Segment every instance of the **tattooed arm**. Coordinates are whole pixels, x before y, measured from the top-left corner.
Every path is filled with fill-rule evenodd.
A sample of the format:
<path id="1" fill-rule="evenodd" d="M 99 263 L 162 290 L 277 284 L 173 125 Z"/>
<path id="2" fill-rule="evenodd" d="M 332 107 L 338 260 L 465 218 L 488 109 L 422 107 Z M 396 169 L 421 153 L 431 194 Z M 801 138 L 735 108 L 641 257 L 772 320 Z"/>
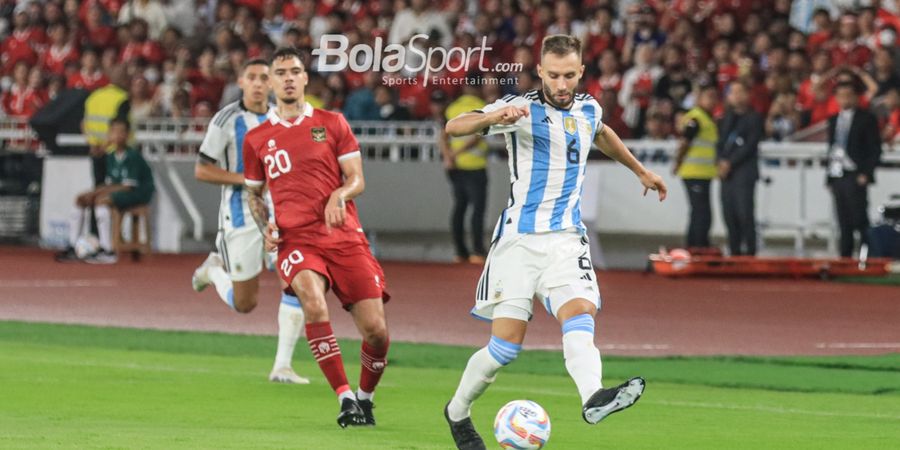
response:
<path id="1" fill-rule="evenodd" d="M 268 208 L 265 200 L 263 196 L 265 186 L 261 185 L 257 186 L 245 185 L 248 192 L 248 203 L 251 214 L 254 220 L 264 237 L 266 251 L 273 251 L 277 249 L 277 245 L 281 242 L 277 226 L 268 220 L 269 216 Z"/>

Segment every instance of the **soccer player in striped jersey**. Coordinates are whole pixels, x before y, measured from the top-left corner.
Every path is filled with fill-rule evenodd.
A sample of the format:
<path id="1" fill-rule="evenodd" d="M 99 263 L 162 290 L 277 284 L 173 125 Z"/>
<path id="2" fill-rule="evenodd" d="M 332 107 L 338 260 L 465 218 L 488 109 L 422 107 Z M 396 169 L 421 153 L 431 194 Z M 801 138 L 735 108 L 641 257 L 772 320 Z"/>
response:
<path id="1" fill-rule="evenodd" d="M 543 87 L 520 96 L 509 95 L 477 111 L 461 115 L 447 123 L 446 130 L 452 137 L 479 133 L 504 135 L 510 156 L 511 196 L 495 229 L 492 245 L 477 290 L 473 316 L 492 322 L 490 342 L 470 358 L 455 394 L 444 410 L 457 448 L 467 450 L 486 448 L 470 419 L 471 405 L 487 388 L 499 370 L 517 357 L 532 315 L 534 300 L 538 300 L 561 325 L 565 364 L 580 393 L 583 419 L 591 425 L 635 403 L 644 390 L 644 380 L 638 376 L 614 388 L 604 389 L 601 382 L 602 370 L 600 353 L 594 342 L 594 317 L 600 306 L 600 295 L 589 251 L 588 236 L 581 218 L 581 200 L 587 157 L 592 144 L 633 172 L 645 190 L 657 190 L 660 202 L 666 197 L 666 187 L 661 178 L 637 161 L 614 132 L 601 121 L 602 109 L 590 95 L 574 93 L 583 72 L 580 40 L 566 35 L 554 35 L 544 38 L 538 70 Z"/>
<path id="2" fill-rule="evenodd" d="M 200 156 L 195 168 L 195 175 L 198 180 L 222 186 L 219 220 L 219 229 L 216 240 L 217 252 L 212 252 L 195 271 L 192 278 L 193 288 L 198 292 L 213 284 L 221 300 L 231 309 L 240 313 L 248 313 L 257 306 L 258 277 L 263 268 L 265 253 L 263 236 L 256 225 L 249 210 L 244 183 L 242 150 L 244 138 L 248 131 L 272 117 L 268 99 L 268 61 L 255 59 L 244 63 L 238 83 L 242 90 L 242 99 L 226 106 L 212 118 L 200 148 Z M 282 293 L 278 316 L 279 334 L 275 361 L 269 379 L 274 382 L 308 384 L 310 380 L 296 375 L 291 364 L 295 345 L 303 329 L 305 320 L 303 311 L 296 296 Z M 282 289 L 287 285 L 281 281 Z"/>

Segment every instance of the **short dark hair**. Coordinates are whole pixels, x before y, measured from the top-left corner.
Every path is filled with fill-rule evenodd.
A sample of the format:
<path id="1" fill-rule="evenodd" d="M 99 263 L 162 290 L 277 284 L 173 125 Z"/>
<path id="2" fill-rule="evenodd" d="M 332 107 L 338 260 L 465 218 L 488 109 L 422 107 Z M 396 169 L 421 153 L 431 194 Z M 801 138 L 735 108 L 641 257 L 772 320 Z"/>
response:
<path id="1" fill-rule="evenodd" d="M 281 59 L 285 59 L 296 58 L 300 61 L 301 65 L 305 66 L 301 52 L 297 49 L 293 47 L 278 47 L 274 52 L 269 62 L 270 65 L 276 61 Z"/>
<path id="2" fill-rule="evenodd" d="M 110 120 L 108 125 L 110 128 L 115 124 L 121 124 L 125 127 L 126 131 L 130 131 L 131 129 L 130 121 L 123 117 L 115 117 Z"/>
<path id="3" fill-rule="evenodd" d="M 581 41 L 577 38 L 573 36 L 560 34 L 546 36 L 543 40 L 541 48 L 541 56 L 550 53 L 560 56 L 565 56 L 573 52 L 581 58 L 582 45 Z"/>
<path id="4" fill-rule="evenodd" d="M 254 58 L 244 62 L 241 67 L 241 74 L 249 67 L 254 65 L 258 65 L 269 66 L 269 62 L 262 58 Z"/>

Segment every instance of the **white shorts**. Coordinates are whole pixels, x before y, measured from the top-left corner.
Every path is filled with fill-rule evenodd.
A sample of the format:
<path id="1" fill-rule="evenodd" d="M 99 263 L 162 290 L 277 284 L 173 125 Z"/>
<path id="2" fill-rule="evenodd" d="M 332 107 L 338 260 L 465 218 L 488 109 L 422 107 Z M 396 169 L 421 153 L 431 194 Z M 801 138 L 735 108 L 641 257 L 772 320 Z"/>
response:
<path id="1" fill-rule="evenodd" d="M 564 304 L 574 299 L 581 298 L 592 301 L 599 310 L 601 299 L 591 259 L 588 238 L 574 231 L 544 233 L 520 235 L 502 238 L 491 248 L 476 290 L 476 303 L 471 312 L 475 317 L 486 320 L 493 320 L 496 316 L 529 321 L 533 313 L 533 300 L 540 301 L 549 314 L 555 316 Z"/>
<path id="2" fill-rule="evenodd" d="M 228 272 L 232 281 L 246 281 L 255 277 L 262 271 L 265 254 L 263 237 L 256 224 L 252 223 L 239 228 L 220 230 L 217 235 L 216 245 L 225 265 L 226 272 Z"/>

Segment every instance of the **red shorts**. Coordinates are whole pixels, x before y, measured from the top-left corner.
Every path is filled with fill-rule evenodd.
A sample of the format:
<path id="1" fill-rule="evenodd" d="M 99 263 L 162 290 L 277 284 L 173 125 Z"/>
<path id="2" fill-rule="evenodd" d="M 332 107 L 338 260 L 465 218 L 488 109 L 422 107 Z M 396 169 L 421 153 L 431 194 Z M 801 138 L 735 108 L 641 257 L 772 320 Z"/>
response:
<path id="1" fill-rule="evenodd" d="M 382 298 L 385 303 L 391 298 L 386 289 L 386 282 L 383 270 L 372 254 L 367 244 L 363 243 L 342 248 L 331 248 L 326 250 L 315 246 L 289 242 L 284 242 L 278 249 L 278 273 L 289 285 L 301 270 L 311 270 L 325 277 L 329 287 L 333 290 L 345 309 L 349 310 L 353 304 L 366 299 Z M 293 291 L 288 286 L 287 291 Z"/>

